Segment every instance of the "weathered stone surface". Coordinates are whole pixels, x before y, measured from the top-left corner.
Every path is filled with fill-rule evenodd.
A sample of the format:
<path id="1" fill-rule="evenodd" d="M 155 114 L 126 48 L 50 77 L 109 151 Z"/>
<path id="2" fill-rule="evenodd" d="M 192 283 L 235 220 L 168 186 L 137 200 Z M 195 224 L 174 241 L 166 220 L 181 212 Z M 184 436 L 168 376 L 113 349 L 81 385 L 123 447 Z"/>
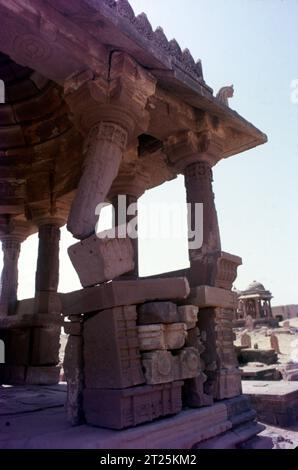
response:
<path id="1" fill-rule="evenodd" d="M 243 380 L 281 380 L 283 377 L 281 372 L 274 366 L 266 366 L 263 364 L 259 363 L 251 364 L 240 368 L 241 374 Z"/>
<path id="2" fill-rule="evenodd" d="M 113 281 L 104 285 L 92 287 L 67 294 L 60 294 L 63 306 L 63 314 L 68 315 L 81 314 L 124 305 L 130 305 L 141 304 L 147 301 L 160 300 L 183 300 L 189 295 L 189 285 L 186 278 L 167 278 L 164 279 L 128 280 L 124 281 Z"/>
<path id="3" fill-rule="evenodd" d="M 279 368 L 280 373 L 281 371 L 282 377 L 283 379 L 289 381 L 298 381 L 298 363 L 296 362 L 290 362 L 286 364 L 284 364 L 280 367 Z"/>
<path id="4" fill-rule="evenodd" d="M 207 286 L 200 286 L 192 288 L 189 298 L 189 302 L 201 308 L 212 307 L 217 307 L 228 308 L 233 309 L 236 304 L 237 299 L 235 293 L 220 288 Z"/>
<path id="5" fill-rule="evenodd" d="M 83 366 L 83 338 L 80 336 L 76 336 L 70 335 L 67 341 L 63 366 L 66 380 L 68 385 L 67 390 L 67 396 L 66 409 L 68 422 L 73 426 L 81 423 L 83 418 L 83 385 L 84 381 Z"/>
<path id="6" fill-rule="evenodd" d="M 108 238 L 108 235 L 104 238 L 99 238 L 95 235 L 92 236 L 68 248 L 68 253 L 83 287 L 89 287 L 113 279 L 134 269 L 134 254 L 132 244 L 130 238 Z"/>
<path id="7" fill-rule="evenodd" d="M 95 233 L 98 216 L 96 213 L 96 205 L 104 202 L 109 189 L 118 172 L 122 157 L 122 154 L 126 146 L 128 132 L 122 126 L 112 122 L 102 122 L 91 127 L 85 147 L 85 153 L 86 153 L 83 171 L 77 190 L 76 195 L 71 207 L 68 222 L 68 230 L 77 238 L 84 239 Z M 99 105 L 95 100 L 95 104 Z"/>
<path id="8" fill-rule="evenodd" d="M 164 324 L 154 324 L 152 325 L 142 325 L 138 326 L 138 330 L 139 346 L 141 351 L 145 351 L 162 350 L 166 349 L 165 339 L 164 332 Z"/>
<path id="9" fill-rule="evenodd" d="M 262 422 L 279 426 L 288 426 L 296 422 L 298 418 L 298 386 L 295 382 L 277 381 L 243 381 L 243 393 L 249 395 L 252 407 L 256 410 L 258 418 Z"/>
<path id="10" fill-rule="evenodd" d="M 272 333 L 270 337 L 270 343 L 271 349 L 272 349 L 278 354 L 280 354 L 279 341 L 277 336 L 273 333 Z"/>
<path id="11" fill-rule="evenodd" d="M 178 306 L 178 314 L 180 321 L 186 324 L 188 330 L 194 328 L 195 328 L 197 322 L 198 316 L 198 308 L 197 306 L 189 305 Z"/>
<path id="12" fill-rule="evenodd" d="M 145 351 L 161 350 L 168 349 L 170 350 L 175 349 L 179 349 L 183 347 L 187 335 L 186 326 L 184 323 L 174 323 L 172 324 L 162 324 L 142 325 L 138 326 L 138 333 L 140 346 L 140 350 Z"/>
<path id="13" fill-rule="evenodd" d="M 174 381 L 174 365 L 173 358 L 172 354 L 168 351 L 153 351 L 155 352 L 142 353 L 142 363 L 144 371 L 145 378 L 147 384 L 158 384 L 170 382 Z M 178 380 L 178 378 L 175 379 Z"/>
<path id="14" fill-rule="evenodd" d="M 145 381 L 142 371 L 137 332 L 136 319 L 137 315 L 135 306 L 127 306 L 101 311 L 85 321 L 84 326 L 84 360 L 85 382 L 87 388 L 124 388 L 144 383 Z"/>
<path id="15" fill-rule="evenodd" d="M 217 381 L 216 385 L 215 398 L 221 400 L 225 398 L 231 398 L 236 396 L 241 395 L 242 391 L 241 382 L 241 372 L 238 368 L 230 369 L 223 369 L 223 368 L 218 371 L 216 375 Z"/>
<path id="16" fill-rule="evenodd" d="M 86 420 L 88 424 L 115 429 L 121 429 L 157 419 L 159 417 L 178 413 L 182 410 L 181 393 L 182 382 L 172 382 L 174 383 L 151 386 L 142 386 L 120 390 L 84 389 L 84 407 Z"/>
<path id="17" fill-rule="evenodd" d="M 28 366 L 26 374 L 26 384 L 31 385 L 53 385 L 59 383 L 60 371 L 60 366 L 42 366 L 38 367 Z"/>
<path id="18" fill-rule="evenodd" d="M 245 348 L 251 348 L 252 346 L 251 338 L 249 334 L 245 333 L 243 333 L 240 338 L 241 346 L 243 346 Z"/>
<path id="19" fill-rule="evenodd" d="M 172 323 L 179 322 L 179 317 L 176 304 L 172 302 L 148 302 L 138 307 L 138 323 L 141 325 L 145 324 L 164 323 Z"/>
<path id="20" fill-rule="evenodd" d="M 273 349 L 257 349 L 253 348 L 255 349 L 243 349 L 239 352 L 238 359 L 241 364 L 244 364 L 250 362 L 260 362 L 268 365 L 277 363 L 278 357 L 276 353 Z"/>
<path id="21" fill-rule="evenodd" d="M 184 346 L 187 335 L 187 331 L 185 323 L 174 323 L 170 324 L 166 324 L 164 327 L 164 333 L 165 339 L 166 349 L 173 350 L 182 348 Z"/>
<path id="22" fill-rule="evenodd" d="M 194 348 L 190 347 L 187 347 L 178 352 L 173 358 L 174 376 L 174 380 L 182 380 L 191 378 L 195 377 L 199 375 L 200 360 L 198 351 Z"/>
<path id="23" fill-rule="evenodd" d="M 213 402 L 213 397 L 204 393 L 204 383 L 206 380 L 206 375 L 199 371 L 198 376 L 188 379 L 184 380 L 183 393 L 183 402 L 186 406 L 194 408 L 205 406 L 210 406 Z"/>
<path id="24" fill-rule="evenodd" d="M 54 326 L 47 326 L 45 327 L 37 328 L 33 328 L 32 333 L 32 340 L 30 363 L 33 366 L 43 366 L 56 365 L 59 360 L 60 336 L 60 327 Z"/>

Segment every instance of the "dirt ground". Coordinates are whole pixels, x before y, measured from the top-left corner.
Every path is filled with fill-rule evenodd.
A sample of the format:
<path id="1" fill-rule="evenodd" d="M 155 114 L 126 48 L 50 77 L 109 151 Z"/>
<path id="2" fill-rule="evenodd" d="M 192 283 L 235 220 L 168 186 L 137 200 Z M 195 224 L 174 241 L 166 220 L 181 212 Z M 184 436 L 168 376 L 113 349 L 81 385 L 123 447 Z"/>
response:
<path id="1" fill-rule="evenodd" d="M 298 423 L 290 427 L 286 428 L 277 427 L 265 424 L 266 428 L 259 436 L 269 437 L 273 440 L 273 449 L 293 449 L 298 447 Z"/>
<path id="2" fill-rule="evenodd" d="M 286 320 L 280 323 L 280 328 L 274 328 L 262 327 L 249 331 L 244 328 L 239 328 L 235 329 L 236 337 L 235 345 L 240 347 L 240 338 L 243 332 L 247 332 L 251 337 L 252 347 L 257 343 L 259 349 L 270 349 L 270 332 L 273 332 L 277 335 L 281 354 L 278 355 L 278 363 L 283 364 L 289 362 L 298 362 L 298 318 L 288 320 L 290 323 L 290 328 L 286 328 L 283 326 Z"/>

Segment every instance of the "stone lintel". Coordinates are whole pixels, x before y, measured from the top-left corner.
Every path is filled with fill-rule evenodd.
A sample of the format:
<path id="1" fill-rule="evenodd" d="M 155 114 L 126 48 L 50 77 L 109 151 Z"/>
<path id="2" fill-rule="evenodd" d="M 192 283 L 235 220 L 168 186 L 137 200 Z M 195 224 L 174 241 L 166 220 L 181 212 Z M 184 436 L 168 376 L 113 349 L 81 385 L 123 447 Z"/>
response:
<path id="1" fill-rule="evenodd" d="M 210 307 L 218 307 L 230 309 L 233 309 L 236 304 L 237 300 L 236 294 L 228 290 L 223 289 L 215 287 L 207 286 L 201 286 L 192 288 L 189 298 L 188 297 L 189 302 L 201 308 Z"/>
<path id="2" fill-rule="evenodd" d="M 132 305 L 141 304 L 147 301 L 160 300 L 177 300 L 184 301 L 188 296 L 190 291 L 188 282 L 186 278 L 167 278 L 163 279 L 154 279 L 115 281 L 102 285 L 80 290 L 65 294 L 59 294 L 62 302 L 62 311 L 65 316 L 87 313 L 123 305 Z"/>

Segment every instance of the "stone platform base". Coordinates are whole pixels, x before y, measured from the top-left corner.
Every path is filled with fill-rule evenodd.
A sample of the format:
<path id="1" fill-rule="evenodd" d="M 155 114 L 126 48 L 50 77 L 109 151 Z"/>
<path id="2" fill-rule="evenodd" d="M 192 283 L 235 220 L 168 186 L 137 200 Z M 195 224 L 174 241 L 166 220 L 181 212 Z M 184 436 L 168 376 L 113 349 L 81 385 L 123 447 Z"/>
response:
<path id="1" fill-rule="evenodd" d="M 0 449 L 22 448 L 39 449 L 43 448 L 52 449 L 178 449 L 205 448 L 240 448 L 246 443 L 258 441 L 257 434 L 262 431 L 265 427 L 255 421 L 255 412 L 251 410 L 247 397 L 243 396 L 221 401 L 211 406 L 198 409 L 188 409 L 175 416 L 161 419 L 148 424 L 142 425 L 122 431 L 116 431 L 84 425 L 71 428 L 67 423 L 64 405 L 66 397 L 66 386 L 62 384 L 56 386 L 32 387 L 0 387 Z"/>
<path id="2" fill-rule="evenodd" d="M 282 376 L 281 372 L 274 366 L 267 366 L 263 364 L 253 365 L 255 364 L 248 364 L 248 365 L 240 367 L 241 375 L 243 380 L 281 380 Z"/>
<path id="3" fill-rule="evenodd" d="M 264 326 L 272 328 L 277 328 L 279 325 L 279 320 L 275 318 L 272 318 L 268 319 L 261 319 L 253 320 L 253 328 Z M 239 319 L 237 320 L 233 320 L 233 328 L 240 328 L 245 327 L 246 323 L 247 322 L 243 319 Z"/>
<path id="4" fill-rule="evenodd" d="M 283 381 L 252 381 L 242 381 L 243 393 L 244 393 L 250 396 L 252 406 L 256 411 L 259 420 L 265 423 L 282 426 L 287 426 L 298 422 L 298 383 Z"/>

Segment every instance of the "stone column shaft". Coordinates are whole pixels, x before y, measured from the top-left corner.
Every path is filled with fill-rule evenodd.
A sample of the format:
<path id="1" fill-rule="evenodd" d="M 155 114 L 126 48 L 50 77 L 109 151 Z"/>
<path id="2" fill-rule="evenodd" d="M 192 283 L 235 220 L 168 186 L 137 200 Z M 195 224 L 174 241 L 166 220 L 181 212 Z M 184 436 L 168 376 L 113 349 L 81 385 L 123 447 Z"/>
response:
<path id="1" fill-rule="evenodd" d="M 67 226 L 69 231 L 77 238 L 84 239 L 93 234 L 95 230 L 98 219 L 99 211 L 95 214 L 97 205 L 104 202 L 113 181 L 117 175 L 121 161 L 123 152 L 126 146 L 128 133 L 123 127 L 112 122 L 107 122 L 103 121 L 91 128 L 88 136 L 85 147 L 86 156 L 84 164 L 83 171 L 70 212 Z"/>
<path id="2" fill-rule="evenodd" d="M 221 247 L 217 215 L 212 187 L 212 171 L 210 166 L 207 162 L 201 161 L 197 161 L 187 166 L 184 171 L 187 202 L 190 206 L 191 212 L 191 229 L 194 230 L 196 226 L 195 219 L 195 203 L 203 203 L 203 243 L 201 248 L 189 250 L 190 266 L 190 280 L 192 285 L 198 285 L 202 284 L 211 285 L 215 285 L 216 267 L 216 258 L 220 255 Z"/>
<path id="3" fill-rule="evenodd" d="M 12 235 L 7 235 L 2 238 L 3 262 L 3 267 L 1 276 L 0 297 L 0 316 L 13 313 L 17 300 L 18 278 L 18 261 L 20 252 L 21 242 Z"/>
<path id="4" fill-rule="evenodd" d="M 59 225 L 47 223 L 39 226 L 39 241 L 37 265 L 35 286 L 36 292 L 57 292 L 59 277 L 59 252 L 60 230 Z"/>

